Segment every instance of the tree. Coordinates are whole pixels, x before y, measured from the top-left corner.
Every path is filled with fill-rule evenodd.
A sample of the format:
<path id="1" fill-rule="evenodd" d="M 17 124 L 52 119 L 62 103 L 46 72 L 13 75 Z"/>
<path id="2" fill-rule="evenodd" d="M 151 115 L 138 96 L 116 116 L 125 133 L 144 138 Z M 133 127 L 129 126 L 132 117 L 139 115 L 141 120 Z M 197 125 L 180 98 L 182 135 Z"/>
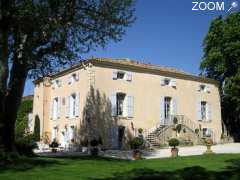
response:
<path id="1" fill-rule="evenodd" d="M 239 130 L 240 110 L 240 12 L 229 15 L 225 18 L 219 17 L 212 21 L 208 32 L 206 36 L 203 44 L 204 48 L 204 55 L 200 67 L 204 75 L 210 78 L 213 78 L 220 81 L 220 86 L 222 106 L 222 111 L 223 119 L 231 133 L 236 133 L 233 127 Z"/>
<path id="2" fill-rule="evenodd" d="M 26 133 L 27 128 L 28 130 L 28 115 L 31 111 L 32 112 L 33 101 L 31 100 L 26 100 L 22 101 L 19 107 L 17 114 L 15 129 L 15 136 L 18 137 L 23 137 Z"/>
<path id="3" fill-rule="evenodd" d="M 105 148 L 110 148 L 111 146 L 111 129 L 118 127 L 117 122 L 115 118 L 112 118 L 111 107 L 111 103 L 109 99 L 104 95 L 106 94 L 101 94 L 99 90 L 96 90 L 91 86 L 90 90 L 86 99 L 86 102 L 83 111 L 83 115 L 80 128 L 78 133 L 80 141 L 84 140 L 88 140 L 89 143 L 92 140 L 97 140 L 101 139 L 102 143 Z"/>
<path id="4" fill-rule="evenodd" d="M 40 141 L 40 120 L 38 116 L 35 117 L 34 128 L 34 133 L 33 131 L 34 136 L 34 140 L 36 141 Z"/>
<path id="5" fill-rule="evenodd" d="M 125 28 L 132 24 L 135 19 L 134 14 L 134 4 L 133 0 L 43 0 L 20 0 L 16 1 L 12 0 L 0 0 L 0 146 L 6 151 L 14 151 L 14 132 L 17 110 L 20 104 L 26 79 L 28 75 L 33 78 L 41 77 L 47 74 L 55 72 L 61 67 L 66 67 L 77 62 L 81 54 L 86 52 L 99 46 L 104 47 L 111 40 L 118 42 L 125 33 Z"/>

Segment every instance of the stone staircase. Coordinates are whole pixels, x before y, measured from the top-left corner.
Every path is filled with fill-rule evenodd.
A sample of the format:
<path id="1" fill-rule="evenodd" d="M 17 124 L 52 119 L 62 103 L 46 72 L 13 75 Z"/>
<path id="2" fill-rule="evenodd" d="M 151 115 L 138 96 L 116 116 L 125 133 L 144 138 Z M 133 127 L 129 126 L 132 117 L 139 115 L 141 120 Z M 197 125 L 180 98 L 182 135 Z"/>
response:
<path id="1" fill-rule="evenodd" d="M 159 142 L 164 142 L 164 144 L 167 144 L 166 133 L 169 128 L 172 132 L 172 128 L 177 124 L 180 124 L 187 128 L 188 130 L 192 131 L 193 136 L 197 136 L 195 133 L 195 129 L 199 129 L 199 124 L 196 123 L 191 120 L 185 116 L 183 115 L 172 115 L 168 121 L 165 121 L 165 124 L 160 124 L 155 127 L 154 127 L 149 130 L 144 132 L 144 135 L 145 139 L 151 147 L 158 147 L 162 144 Z M 201 135 L 198 135 L 199 140 L 201 139 Z"/>

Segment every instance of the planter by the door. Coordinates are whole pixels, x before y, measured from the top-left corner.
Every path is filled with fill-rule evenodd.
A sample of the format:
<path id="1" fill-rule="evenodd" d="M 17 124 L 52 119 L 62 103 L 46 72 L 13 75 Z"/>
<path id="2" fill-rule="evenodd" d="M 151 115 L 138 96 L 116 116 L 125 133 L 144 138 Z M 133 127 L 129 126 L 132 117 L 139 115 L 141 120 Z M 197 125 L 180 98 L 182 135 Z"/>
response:
<path id="1" fill-rule="evenodd" d="M 207 148 L 206 152 L 203 154 L 212 154 L 215 153 L 211 150 L 211 146 L 213 145 L 213 142 L 211 138 L 207 138 L 206 140 L 205 138 L 205 144 Z"/>
<path id="2" fill-rule="evenodd" d="M 141 152 L 138 150 L 134 150 L 133 153 L 133 159 L 135 160 L 139 160 L 143 157 L 141 157 Z"/>
<path id="3" fill-rule="evenodd" d="M 178 152 L 179 152 L 178 148 L 175 147 L 179 145 L 179 140 L 175 138 L 171 138 L 168 143 L 170 144 L 168 145 L 172 147 L 171 150 L 171 156 L 173 157 L 177 157 L 178 156 Z"/>
<path id="4" fill-rule="evenodd" d="M 178 152 L 179 152 L 178 148 L 171 148 L 171 156 L 174 157 L 178 157 Z"/>

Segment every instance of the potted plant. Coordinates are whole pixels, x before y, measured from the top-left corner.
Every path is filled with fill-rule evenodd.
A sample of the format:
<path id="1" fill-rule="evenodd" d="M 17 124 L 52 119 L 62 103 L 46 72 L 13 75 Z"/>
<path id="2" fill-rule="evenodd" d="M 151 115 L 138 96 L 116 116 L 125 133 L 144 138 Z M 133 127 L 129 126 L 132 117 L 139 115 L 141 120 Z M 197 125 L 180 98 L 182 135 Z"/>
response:
<path id="1" fill-rule="evenodd" d="M 169 141 L 169 146 L 173 147 L 171 149 L 171 156 L 173 157 L 177 157 L 178 155 L 178 150 L 179 152 L 178 148 L 175 147 L 179 145 L 179 140 L 175 138 L 171 138 Z"/>
<path id="2" fill-rule="evenodd" d="M 53 153 L 56 153 L 57 151 L 57 149 L 59 145 L 57 141 L 56 140 L 55 138 L 50 145 L 49 143 L 49 147 L 51 147 Z"/>
<path id="3" fill-rule="evenodd" d="M 213 142 L 211 138 L 206 138 L 205 141 L 204 140 L 206 147 L 207 145 L 207 149 L 205 153 L 206 154 L 212 154 L 213 152 L 211 149 L 212 144 L 213 146 Z"/>
<path id="4" fill-rule="evenodd" d="M 143 129 L 141 128 L 139 128 L 138 131 L 138 136 L 141 138 L 143 138 L 143 134 L 141 133 L 143 133 Z"/>
<path id="5" fill-rule="evenodd" d="M 87 152 L 89 143 L 87 139 L 86 138 L 80 141 L 82 152 Z"/>
<path id="6" fill-rule="evenodd" d="M 90 145 L 91 147 L 90 151 L 92 156 L 97 156 L 99 151 L 98 147 L 99 143 L 99 141 L 95 139 L 94 139 L 90 141 Z"/>
<path id="7" fill-rule="evenodd" d="M 144 142 L 143 138 L 137 137 L 136 137 L 132 139 L 130 143 L 131 149 L 133 149 L 133 159 L 137 160 L 141 159 L 141 153 L 140 148 L 143 146 Z"/>

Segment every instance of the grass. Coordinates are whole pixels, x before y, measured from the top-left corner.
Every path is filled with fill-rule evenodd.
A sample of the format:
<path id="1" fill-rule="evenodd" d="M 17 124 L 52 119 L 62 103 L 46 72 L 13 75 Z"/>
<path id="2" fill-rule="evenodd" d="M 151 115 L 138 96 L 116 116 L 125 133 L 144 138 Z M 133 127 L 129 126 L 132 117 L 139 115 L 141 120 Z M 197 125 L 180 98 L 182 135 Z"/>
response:
<path id="1" fill-rule="evenodd" d="M 22 158 L 15 162 L 11 165 L 0 167 L 0 180 L 15 180 L 13 179 L 22 180 L 36 180 L 40 179 L 49 180 L 55 180 L 96 179 L 106 179 L 110 180 L 114 179 L 118 180 L 125 179 L 127 180 L 132 179 L 185 179 L 183 180 L 192 179 L 196 180 L 199 179 L 219 179 L 217 180 L 226 179 L 240 179 L 240 154 L 224 154 L 220 155 L 208 155 L 184 157 L 147 160 L 132 161 L 120 160 L 105 158 L 82 157 L 62 158 Z"/>

